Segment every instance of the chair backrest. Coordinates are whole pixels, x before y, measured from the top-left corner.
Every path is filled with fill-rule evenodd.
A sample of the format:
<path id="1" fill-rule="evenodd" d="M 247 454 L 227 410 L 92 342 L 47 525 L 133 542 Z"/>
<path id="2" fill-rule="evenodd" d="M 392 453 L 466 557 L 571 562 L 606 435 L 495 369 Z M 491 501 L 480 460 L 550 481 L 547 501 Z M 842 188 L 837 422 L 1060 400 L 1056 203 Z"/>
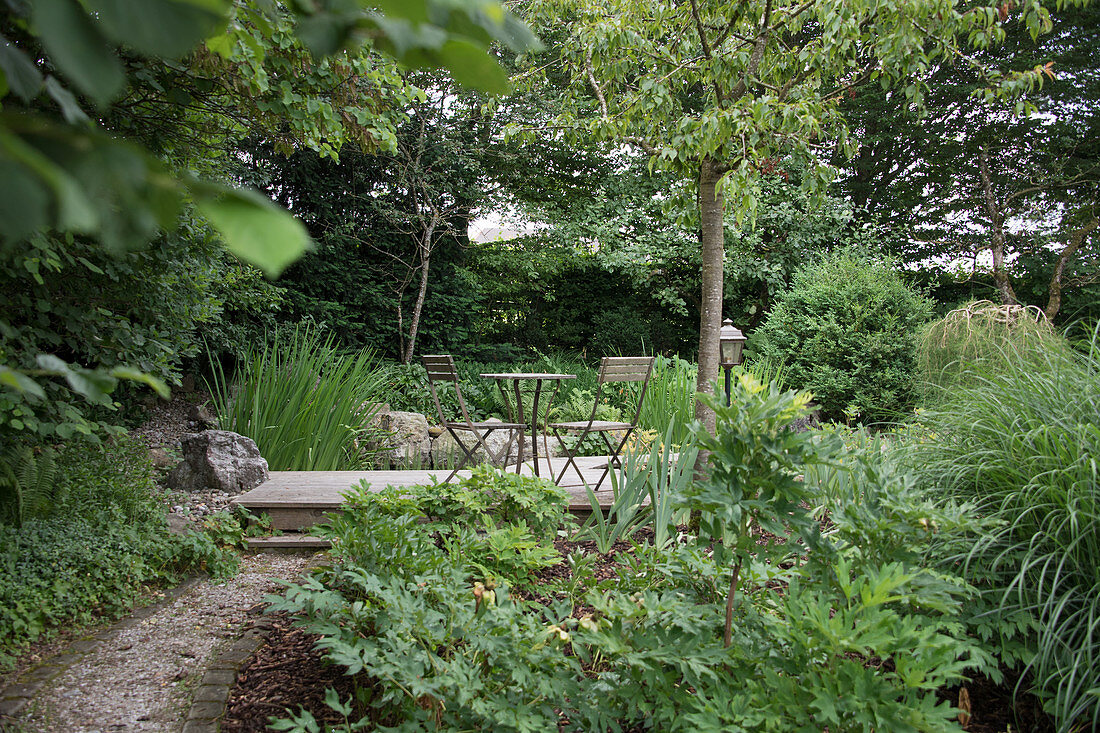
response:
<path id="1" fill-rule="evenodd" d="M 656 357 L 604 357 L 601 361 L 599 376 L 600 385 L 607 382 L 648 382 L 648 381 Z"/>
<path id="2" fill-rule="evenodd" d="M 454 388 L 464 421 L 469 424 L 471 421 L 460 389 L 458 375 L 451 355 L 424 355 L 420 358 L 426 370 L 429 382 L 429 386 L 441 423 L 451 422 L 444 413 L 436 388 L 437 383 L 450 384 Z"/>
<path id="3" fill-rule="evenodd" d="M 605 383 L 618 382 L 642 382 L 642 387 L 637 402 L 637 408 L 632 423 L 636 425 L 640 414 L 641 408 L 655 361 L 655 357 L 603 357 L 598 376 L 598 385 L 592 418 L 593 420 L 598 409 L 600 393 Z"/>

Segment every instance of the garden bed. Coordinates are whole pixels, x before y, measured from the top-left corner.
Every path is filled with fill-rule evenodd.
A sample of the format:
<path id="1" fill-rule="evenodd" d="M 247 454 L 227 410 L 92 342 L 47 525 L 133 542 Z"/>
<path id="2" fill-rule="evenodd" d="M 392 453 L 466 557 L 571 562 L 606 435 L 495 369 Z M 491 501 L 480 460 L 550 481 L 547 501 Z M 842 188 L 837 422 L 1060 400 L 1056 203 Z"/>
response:
<path id="1" fill-rule="evenodd" d="M 344 718 L 325 704 L 326 689 L 332 688 L 342 701 L 354 697 L 357 679 L 344 674 L 342 668 L 328 662 L 315 646 L 322 637 L 297 627 L 287 613 L 276 613 L 265 636 L 265 642 L 242 667 L 236 684 L 231 691 L 221 730 L 227 733 L 266 733 L 272 717 L 284 718 L 303 710 L 308 711 L 322 724 L 340 725 Z M 964 729 L 970 733 L 1001 733 L 1019 726 L 1034 733 L 1045 733 L 1056 729 L 1034 698 L 1027 696 L 1013 709 L 1012 690 L 1017 678 L 1010 675 L 1000 685 L 979 674 L 966 686 L 971 716 Z M 592 541 L 575 541 L 559 539 L 553 544 L 563 558 L 580 551 L 595 556 L 594 577 L 601 581 L 611 580 L 624 565 L 623 558 L 631 553 L 632 543 L 619 541 L 608 555 L 599 555 Z M 534 586 L 572 580 L 572 569 L 564 561 L 538 571 Z M 938 697 L 952 702 L 959 701 L 960 685 L 942 689 Z M 524 600 L 547 603 L 552 599 L 533 593 L 516 593 L 513 597 L 524 596 Z M 639 531 L 634 540 L 641 542 L 653 541 L 653 531 L 647 528 Z M 358 706 L 352 719 L 368 714 L 367 706 Z M 573 616 L 580 618 L 592 609 L 577 607 Z M 560 730 L 569 730 L 567 721 L 563 721 Z M 253 612 L 260 614 L 264 609 L 258 608 Z"/>
<path id="2" fill-rule="evenodd" d="M 716 405 L 718 430 L 693 436 L 709 456 L 709 474 L 700 480 L 676 468 L 656 446 L 647 462 L 627 461 L 616 483 L 616 498 L 607 516 L 596 511 L 578 534 L 568 527 L 564 513 L 567 499 L 555 486 L 512 475 L 480 471 L 455 485 L 350 494 L 341 513 L 319 530 L 332 543 L 331 562 L 271 603 L 311 632 L 324 657 L 361 682 L 360 711 L 334 693 L 323 702 L 358 727 L 386 725 L 405 730 L 629 730 L 693 731 L 818 730 L 1000 731 L 1021 725 L 1040 731 L 1052 727 L 1001 666 L 1027 664 L 1029 617 L 997 606 L 999 580 L 964 562 L 996 527 L 973 504 L 947 498 L 913 468 L 914 456 L 865 433 L 840 430 L 791 431 L 809 396 L 770 389 L 745 376 L 730 406 Z M 312 712 L 290 711 L 286 731 L 315 730 Z M 682 531 L 689 511 L 699 518 L 697 531 Z"/>

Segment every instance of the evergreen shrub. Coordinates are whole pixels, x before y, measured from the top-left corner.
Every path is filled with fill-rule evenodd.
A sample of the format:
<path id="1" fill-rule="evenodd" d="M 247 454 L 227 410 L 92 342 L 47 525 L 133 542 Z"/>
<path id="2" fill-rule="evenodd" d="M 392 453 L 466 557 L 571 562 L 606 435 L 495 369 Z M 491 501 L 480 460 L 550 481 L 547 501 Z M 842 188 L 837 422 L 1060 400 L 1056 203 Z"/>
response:
<path id="1" fill-rule="evenodd" d="M 863 250 L 848 249 L 825 256 L 822 260 L 796 271 L 791 287 L 779 296 L 763 327 L 753 335 L 752 347 L 765 357 L 782 363 L 786 384 L 811 391 L 824 419 L 840 420 L 857 416 L 862 423 L 895 418 L 910 409 L 918 396 L 916 373 L 916 342 L 919 327 L 930 318 L 933 309 L 929 299 L 909 288 L 887 261 L 877 260 Z"/>

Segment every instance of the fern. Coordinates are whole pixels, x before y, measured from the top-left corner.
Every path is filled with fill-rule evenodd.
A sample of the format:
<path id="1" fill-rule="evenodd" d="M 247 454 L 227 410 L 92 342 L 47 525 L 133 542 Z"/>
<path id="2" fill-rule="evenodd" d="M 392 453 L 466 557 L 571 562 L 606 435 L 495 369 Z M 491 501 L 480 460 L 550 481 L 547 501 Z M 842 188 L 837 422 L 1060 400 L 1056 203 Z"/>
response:
<path id="1" fill-rule="evenodd" d="M 595 396 L 592 390 L 586 389 L 572 389 L 566 397 L 564 404 L 555 407 L 553 413 L 554 419 L 566 422 L 588 420 L 592 413 Z M 595 419 L 601 421 L 621 421 L 621 410 L 607 403 L 601 403 L 595 412 Z"/>
<path id="2" fill-rule="evenodd" d="M 8 451 L 0 460 L 0 519 L 20 527 L 26 517 L 48 513 L 51 508 L 63 500 L 63 490 L 57 479 L 57 467 L 56 452 L 50 448 L 35 449 L 28 446 L 20 446 Z"/>

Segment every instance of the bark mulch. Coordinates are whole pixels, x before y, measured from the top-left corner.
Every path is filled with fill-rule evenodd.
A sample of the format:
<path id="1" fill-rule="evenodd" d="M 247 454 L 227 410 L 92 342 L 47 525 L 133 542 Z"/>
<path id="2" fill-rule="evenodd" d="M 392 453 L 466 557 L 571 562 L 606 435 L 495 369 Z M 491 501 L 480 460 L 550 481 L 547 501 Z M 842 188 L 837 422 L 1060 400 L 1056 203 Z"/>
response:
<path id="1" fill-rule="evenodd" d="M 324 703 L 326 688 L 334 688 L 344 702 L 354 694 L 354 678 L 342 674 L 341 668 L 324 662 L 321 653 L 313 648 L 319 636 L 294 627 L 286 614 L 274 615 L 271 627 L 265 634 L 265 642 L 243 666 L 227 703 L 227 710 L 220 729 L 223 733 L 265 733 L 271 717 L 287 717 L 303 709 L 311 712 L 319 723 L 339 723 L 343 720 Z"/>

